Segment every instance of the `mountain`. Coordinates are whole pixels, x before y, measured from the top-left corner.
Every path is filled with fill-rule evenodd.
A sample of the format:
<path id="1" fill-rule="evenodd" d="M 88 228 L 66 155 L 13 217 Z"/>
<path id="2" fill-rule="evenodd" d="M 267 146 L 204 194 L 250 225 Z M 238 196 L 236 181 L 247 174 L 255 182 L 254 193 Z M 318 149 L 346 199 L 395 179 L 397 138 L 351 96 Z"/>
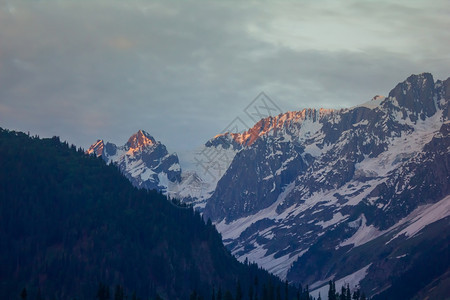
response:
<path id="1" fill-rule="evenodd" d="M 214 191 L 218 181 L 226 171 L 237 152 L 242 149 L 242 144 L 234 140 L 234 134 L 227 134 L 218 135 L 193 151 L 182 153 L 183 161 L 183 170 L 181 169 L 179 159 L 176 153 L 169 154 L 165 145 L 155 139 L 147 132 L 140 130 L 131 136 L 126 144 L 118 147 L 114 144 L 98 139 L 85 153 L 101 157 L 108 164 L 115 164 L 132 183 L 136 187 L 150 190 L 155 189 L 172 198 L 180 199 L 200 210 L 206 205 L 206 201 Z"/>
<path id="2" fill-rule="evenodd" d="M 339 283 L 359 284 L 372 295 L 382 292 L 393 296 L 400 288 L 404 277 L 414 270 L 423 274 L 420 284 L 414 284 L 410 294 L 414 295 L 438 278 L 449 272 L 449 257 L 450 187 L 450 121 L 450 79 L 435 82 L 431 74 L 411 75 L 391 91 L 387 97 L 377 96 L 365 103 L 348 109 L 332 110 L 306 109 L 263 119 L 245 133 L 230 135 L 244 146 L 236 155 L 205 206 L 204 216 L 211 218 L 216 225 L 229 249 L 241 260 L 247 259 L 292 282 L 309 284 L 314 290 L 334 278 Z M 429 272 L 422 272 L 427 262 L 439 265 Z"/>
<path id="3" fill-rule="evenodd" d="M 216 225 L 228 249 L 241 261 L 248 260 L 291 282 L 309 284 L 315 296 L 326 293 L 326 283 L 333 278 L 338 284 L 360 285 L 371 296 L 398 298 L 399 291 L 405 291 L 405 278 L 421 278 L 417 284 L 407 284 L 411 288 L 407 298 L 446 295 L 450 262 L 444 259 L 449 257 L 449 184 L 450 79 L 435 81 L 430 73 L 411 76 L 394 87 L 386 97 L 378 95 L 363 104 L 347 109 L 305 109 L 264 118 L 244 133 L 226 133 L 218 135 L 191 153 L 183 153 L 180 163 L 183 168 L 180 181 L 165 190 L 168 195 L 192 204 Z M 425 271 L 426 264 L 439 266 Z"/>
<path id="4" fill-rule="evenodd" d="M 58 138 L 42 139 L 0 128 L 0 299 L 16 299 L 25 290 L 31 299 L 93 299 L 105 299 L 105 289 L 118 291 L 130 296 L 134 293 L 142 299 L 209 299 L 213 292 L 221 289 L 224 295 L 236 295 L 240 292 L 246 295 L 281 290 L 283 295 L 293 296 L 297 291 L 261 269 L 255 264 L 240 264 L 223 245 L 219 234 L 209 221 L 206 225 L 199 213 L 185 206 L 177 206 L 159 192 L 136 188 L 124 177 L 116 166 L 107 164 L 95 155 L 85 155 L 82 150 L 61 142 Z M 163 148 L 142 131 L 127 143 L 126 161 L 137 148 L 145 150 Z M 99 142 L 96 151 L 109 151 L 108 144 L 102 146 Z"/>
<path id="5" fill-rule="evenodd" d="M 133 185 L 139 188 L 144 188 L 149 190 L 154 189 L 166 192 L 170 185 L 181 183 L 181 170 L 178 158 L 175 153 L 169 154 L 165 146 L 161 142 L 157 141 L 149 134 L 142 130 L 140 130 L 131 136 L 125 145 L 121 146 L 99 140 L 87 150 L 88 154 L 95 155 L 100 157 L 109 164 L 112 163 L 116 164 L 127 178 L 131 181 Z"/>

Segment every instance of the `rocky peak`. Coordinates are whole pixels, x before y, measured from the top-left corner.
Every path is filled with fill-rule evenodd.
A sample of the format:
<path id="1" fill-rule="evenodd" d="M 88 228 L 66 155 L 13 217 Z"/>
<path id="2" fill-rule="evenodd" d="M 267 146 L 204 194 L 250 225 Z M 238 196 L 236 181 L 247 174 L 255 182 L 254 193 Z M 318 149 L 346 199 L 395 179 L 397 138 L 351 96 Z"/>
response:
<path id="1" fill-rule="evenodd" d="M 292 124 L 301 125 L 303 121 L 309 120 L 313 122 L 318 122 L 325 116 L 332 114 L 336 110 L 332 109 L 313 109 L 310 108 L 299 111 L 290 111 L 273 117 L 271 116 L 264 118 L 259 121 L 251 128 L 243 133 L 231 133 L 227 132 L 216 136 L 215 140 L 220 138 L 225 139 L 231 138 L 236 143 L 242 146 L 251 146 L 260 137 L 276 133 L 281 130 L 288 129 Z"/>
<path id="2" fill-rule="evenodd" d="M 230 148 L 236 150 L 240 150 L 242 147 L 242 145 L 236 141 L 236 136 L 240 135 L 237 133 L 231 133 L 227 132 L 225 133 L 219 134 L 205 143 L 206 148 L 207 147 L 216 147 L 220 146 L 224 149 L 228 149 Z"/>
<path id="3" fill-rule="evenodd" d="M 411 121 L 415 121 L 419 118 L 424 119 L 433 115 L 436 111 L 436 106 L 433 97 L 435 93 L 435 86 L 433 76 L 429 73 L 423 73 L 418 75 L 412 75 L 403 82 L 399 83 L 389 94 L 389 97 L 396 99 L 400 107 L 406 108 L 410 113 L 409 117 Z"/>
<path id="4" fill-rule="evenodd" d="M 99 139 L 92 145 L 90 147 L 86 152 L 87 154 L 91 155 L 93 154 L 98 157 L 102 156 L 104 147 L 104 141 L 100 139 Z"/>
<path id="5" fill-rule="evenodd" d="M 444 81 L 437 80 L 435 85 L 437 90 L 437 105 L 442 111 L 442 117 L 444 121 L 446 120 L 450 120 L 450 78 L 448 78 Z"/>
<path id="6" fill-rule="evenodd" d="M 132 135 L 124 145 L 120 146 L 110 143 L 104 143 L 103 140 L 99 140 L 90 147 L 87 153 L 101 156 L 106 163 L 112 163 L 116 164 L 133 185 L 139 188 L 156 189 L 166 193 L 169 183 L 181 182 L 181 170 L 177 153 L 169 154 L 165 146 L 161 142 L 157 141 L 149 134 L 143 130 L 139 130 L 138 132 Z"/>
<path id="7" fill-rule="evenodd" d="M 131 136 L 128 141 L 126 145 L 131 149 L 140 149 L 145 147 L 155 145 L 156 141 L 151 135 L 146 132 L 142 130 L 139 130 L 139 131 Z"/>

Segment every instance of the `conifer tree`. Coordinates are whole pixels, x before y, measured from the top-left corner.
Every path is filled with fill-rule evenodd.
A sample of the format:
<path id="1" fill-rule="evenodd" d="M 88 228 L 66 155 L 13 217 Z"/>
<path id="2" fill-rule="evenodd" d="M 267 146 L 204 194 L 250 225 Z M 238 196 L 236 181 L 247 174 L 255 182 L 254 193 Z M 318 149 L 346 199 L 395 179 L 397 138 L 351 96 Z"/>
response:
<path id="1" fill-rule="evenodd" d="M 312 297 L 309 293 L 309 285 L 306 285 L 306 299 L 311 299 Z"/>
<path id="2" fill-rule="evenodd" d="M 335 280 L 333 280 L 333 287 L 334 295 L 334 299 L 337 300 L 339 296 L 339 292 L 337 292 L 336 287 Z"/>
<path id="3" fill-rule="evenodd" d="M 281 289 L 279 284 L 276 289 L 276 300 L 282 300 L 281 297 Z"/>
<path id="4" fill-rule="evenodd" d="M 289 300 L 289 287 L 287 279 L 285 282 L 285 300 Z"/>
<path id="5" fill-rule="evenodd" d="M 37 297 L 36 295 L 36 300 L 42 300 L 45 298 L 42 297 L 41 290 L 42 289 L 38 288 Z"/>
<path id="6" fill-rule="evenodd" d="M 217 300 L 222 300 L 222 291 L 220 285 L 217 293 Z"/>
<path id="7" fill-rule="evenodd" d="M 263 291 L 262 300 L 269 300 L 268 290 L 266 285 L 264 283 L 263 286 Z"/>
<path id="8" fill-rule="evenodd" d="M 190 298 L 190 300 L 197 300 L 198 298 L 197 292 L 195 290 L 191 293 Z"/>
<path id="9" fill-rule="evenodd" d="M 331 281 L 330 279 L 329 284 L 328 299 L 331 300 L 337 300 L 336 298 L 336 294 L 335 285 L 334 281 Z"/>
<path id="10" fill-rule="evenodd" d="M 100 300 L 109 300 L 110 298 L 109 287 L 108 287 L 102 283 L 100 283 L 99 286 L 97 293 L 97 299 Z"/>
<path id="11" fill-rule="evenodd" d="M 228 289 L 225 293 L 224 298 L 224 300 L 233 300 L 233 298 L 231 293 Z"/>
<path id="12" fill-rule="evenodd" d="M 242 291 L 241 284 L 240 286 L 240 282 L 238 279 L 236 289 L 236 300 L 242 300 L 242 295 L 243 297 Z"/>
<path id="13" fill-rule="evenodd" d="M 120 285 L 116 285 L 115 290 L 114 296 L 114 300 L 124 300 L 124 293 L 123 289 Z"/>
<path id="14" fill-rule="evenodd" d="M 24 288 L 21 293 L 20 295 L 21 299 L 26 300 L 27 298 L 27 292 L 26 288 Z"/>
<path id="15" fill-rule="evenodd" d="M 258 300 L 258 283 L 259 285 L 257 274 L 254 279 L 255 290 L 254 293 L 254 300 Z"/>
<path id="16" fill-rule="evenodd" d="M 131 300 L 132 299 L 133 300 L 137 300 L 136 292 L 134 291 L 132 294 Z"/>
<path id="17" fill-rule="evenodd" d="M 347 284 L 346 293 L 346 300 L 351 300 L 351 293 L 350 291 L 349 284 Z"/>
<path id="18" fill-rule="evenodd" d="M 249 300 L 253 300 L 253 296 L 254 292 L 252 284 L 251 286 L 250 284 L 248 293 L 249 299 Z"/>
<path id="19" fill-rule="evenodd" d="M 360 298 L 360 290 L 359 288 L 354 291 L 352 299 L 355 300 L 359 300 Z"/>
<path id="20" fill-rule="evenodd" d="M 339 297 L 339 300 L 346 300 L 346 287 L 345 289 L 344 284 L 341 288 L 341 293 Z"/>
<path id="21" fill-rule="evenodd" d="M 269 280 L 268 287 L 268 299 L 270 300 L 274 300 L 275 290 L 274 286 L 271 280 Z"/>

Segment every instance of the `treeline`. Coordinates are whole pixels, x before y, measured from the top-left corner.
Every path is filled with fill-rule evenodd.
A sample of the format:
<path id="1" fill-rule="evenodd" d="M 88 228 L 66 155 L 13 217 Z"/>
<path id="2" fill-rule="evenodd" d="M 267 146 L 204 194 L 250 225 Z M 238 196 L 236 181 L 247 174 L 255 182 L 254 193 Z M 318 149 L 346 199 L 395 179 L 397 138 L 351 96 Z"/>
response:
<path id="1" fill-rule="evenodd" d="M 355 289 L 353 293 L 352 294 L 349 285 L 345 286 L 344 285 L 341 287 L 341 291 L 340 293 L 336 290 L 336 286 L 335 281 L 329 281 L 328 300 L 368 300 L 368 298 L 366 298 L 365 293 L 360 291 L 360 289 Z"/>
<path id="2" fill-rule="evenodd" d="M 228 290 L 223 292 L 220 287 L 216 290 L 213 286 L 211 298 L 206 298 L 194 290 L 190 295 L 189 300 L 203 300 L 207 299 L 216 300 L 259 300 L 315 300 L 309 293 L 308 286 L 305 290 L 299 287 L 294 298 L 290 296 L 289 289 L 289 284 L 285 282 L 283 294 L 281 291 L 281 286 L 279 285 L 275 288 L 269 281 L 269 285 L 263 284 L 261 296 L 258 293 L 258 280 L 255 276 L 254 286 L 250 286 L 247 295 L 243 291 L 239 281 L 237 282 L 236 289 L 234 294 Z M 116 285 L 112 292 L 111 288 L 104 284 L 100 283 L 94 299 L 101 300 L 143 300 L 137 296 L 135 291 L 130 294 L 127 294 L 122 286 Z M 328 295 L 325 299 L 332 300 L 369 300 L 359 289 L 355 289 L 352 294 L 349 285 L 341 287 L 341 293 L 337 292 L 334 281 L 330 281 Z M 23 300 L 27 300 L 28 295 L 25 287 L 19 296 Z M 164 300 L 157 292 L 154 296 L 149 298 L 149 300 Z M 45 300 L 39 289 L 35 298 L 37 300 Z M 320 293 L 317 300 L 322 300 Z"/>

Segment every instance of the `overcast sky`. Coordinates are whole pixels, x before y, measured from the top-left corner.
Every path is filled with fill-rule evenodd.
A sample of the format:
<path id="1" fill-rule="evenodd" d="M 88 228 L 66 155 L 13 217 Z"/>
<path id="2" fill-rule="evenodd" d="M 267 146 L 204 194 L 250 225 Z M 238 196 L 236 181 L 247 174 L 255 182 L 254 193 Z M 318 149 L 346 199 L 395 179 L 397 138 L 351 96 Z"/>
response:
<path id="1" fill-rule="evenodd" d="M 362 1 L 216 1 L 80 0 L 0 0 L 0 127 L 30 132 L 44 137 L 58 135 L 69 142 L 85 148 L 100 138 L 121 145 L 137 130 L 144 129 L 168 146 L 170 152 L 197 147 L 224 129 L 237 117 L 249 125 L 253 125 L 244 110 L 260 92 L 264 91 L 282 111 L 299 110 L 308 107 L 343 108 L 366 102 L 377 94 L 385 95 L 399 82 L 414 73 L 431 72 L 436 80 L 450 77 L 450 4 L 448 0 Z"/>

